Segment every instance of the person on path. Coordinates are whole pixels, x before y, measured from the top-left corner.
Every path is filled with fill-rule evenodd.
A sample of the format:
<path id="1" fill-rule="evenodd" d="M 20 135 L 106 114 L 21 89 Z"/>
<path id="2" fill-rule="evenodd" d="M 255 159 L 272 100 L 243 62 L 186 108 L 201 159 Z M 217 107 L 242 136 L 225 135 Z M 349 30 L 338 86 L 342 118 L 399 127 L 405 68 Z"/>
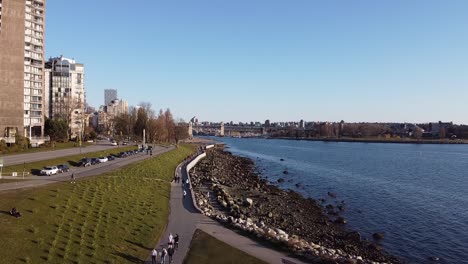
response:
<path id="1" fill-rule="evenodd" d="M 154 250 L 153 248 L 152 253 L 152 264 L 157 264 L 157 254 L 158 254 L 155 248 Z"/>
<path id="2" fill-rule="evenodd" d="M 172 245 L 171 247 L 168 248 L 169 262 L 170 263 L 172 263 L 172 257 L 174 253 L 174 249 Z"/>
<path id="3" fill-rule="evenodd" d="M 73 172 L 71 175 L 71 183 L 76 183 L 75 180 L 75 176 Z"/>
<path id="4" fill-rule="evenodd" d="M 179 244 L 179 236 L 176 232 L 176 235 L 174 237 L 174 243 L 175 249 L 177 249 Z"/>
<path id="5" fill-rule="evenodd" d="M 170 233 L 168 238 L 169 244 L 172 244 L 173 242 L 173 237 L 172 233 Z"/>
<path id="6" fill-rule="evenodd" d="M 165 259 L 167 254 L 167 252 L 166 248 L 164 248 L 162 249 L 161 258 L 161 262 L 159 263 L 163 264 L 165 263 Z"/>

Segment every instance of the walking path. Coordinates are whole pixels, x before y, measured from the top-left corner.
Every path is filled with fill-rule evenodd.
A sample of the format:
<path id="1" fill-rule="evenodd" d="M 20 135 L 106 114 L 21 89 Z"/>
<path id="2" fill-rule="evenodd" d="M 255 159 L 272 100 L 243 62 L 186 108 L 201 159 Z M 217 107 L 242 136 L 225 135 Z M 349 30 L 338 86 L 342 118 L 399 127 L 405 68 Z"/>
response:
<path id="1" fill-rule="evenodd" d="M 31 188 L 45 185 L 58 182 L 69 181 L 72 173 L 74 173 L 76 179 L 93 176 L 108 172 L 125 166 L 132 163 L 150 158 L 151 156 L 144 153 L 140 153 L 126 158 L 116 158 L 116 160 L 94 165 L 87 167 L 71 168 L 70 172 L 49 176 L 28 176 L 23 180 L 22 176 L 13 177 L 11 176 L 3 176 L 2 179 L 10 179 L 17 180 L 14 182 L 0 184 L 0 192 L 9 190 L 27 188 Z M 152 157 L 156 156 L 174 149 L 173 145 L 168 148 L 157 146 L 153 147 L 153 148 L 153 153 Z"/>
<path id="2" fill-rule="evenodd" d="M 170 214 L 166 230 L 156 247 L 159 255 L 163 247 L 167 248 L 169 233 L 175 234 L 179 234 L 179 247 L 173 257 L 173 263 L 176 264 L 182 263 L 189 250 L 190 243 L 196 229 L 200 229 L 218 239 L 263 261 L 274 264 L 301 264 L 306 263 L 289 256 L 285 253 L 268 248 L 249 238 L 241 235 L 225 227 L 216 221 L 200 213 L 194 206 L 192 192 L 181 184 L 187 179 L 185 164 L 180 164 L 176 170 L 177 175 L 181 177 L 181 183 L 171 183 Z M 151 263 L 151 257 L 150 252 L 145 263 Z M 187 192 L 187 196 L 184 199 L 183 194 L 184 188 Z M 160 260 L 158 255 L 158 264 Z M 165 262 L 168 263 L 168 257 Z"/>

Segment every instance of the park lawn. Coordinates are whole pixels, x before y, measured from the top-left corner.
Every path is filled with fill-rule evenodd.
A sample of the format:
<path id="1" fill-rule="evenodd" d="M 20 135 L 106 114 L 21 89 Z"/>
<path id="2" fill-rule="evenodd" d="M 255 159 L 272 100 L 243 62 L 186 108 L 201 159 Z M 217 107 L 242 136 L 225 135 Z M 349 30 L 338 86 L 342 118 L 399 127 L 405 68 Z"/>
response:
<path id="1" fill-rule="evenodd" d="M 195 148 L 191 146 L 180 146 L 179 148 L 157 156 L 102 175 L 78 180 L 76 184 L 68 183 L 58 183 L 39 188 L 10 191 L 0 194 L 0 233 L 2 237 L 0 243 L 2 263 L 131 263 L 144 261 L 164 231 L 169 213 L 170 185 L 176 167 L 184 158 L 193 153 Z M 17 219 L 7 214 L 14 205 L 24 215 Z"/>
<path id="2" fill-rule="evenodd" d="M 68 164 L 70 167 L 77 166 L 80 160 L 85 157 L 89 157 L 90 158 L 102 156 L 107 156 L 111 154 L 116 154 L 123 151 L 134 150 L 138 148 L 135 146 L 125 146 L 127 147 L 114 148 L 102 151 L 81 154 L 75 155 L 40 161 L 14 165 L 8 166 L 3 167 L 3 174 L 10 174 L 10 176 L 12 172 L 18 172 L 18 175 L 22 175 L 23 170 L 23 166 L 25 171 L 25 172 L 34 173 L 46 166 L 53 166 L 61 164 Z"/>
<path id="3" fill-rule="evenodd" d="M 35 148 L 30 148 L 23 150 L 10 151 L 3 154 L 2 153 L 3 156 L 8 155 L 12 155 L 28 153 L 51 151 L 70 148 L 79 148 L 79 147 L 78 143 L 71 141 L 69 142 L 56 142 L 54 147 L 45 147 L 43 146 Z M 95 143 L 82 142 L 82 148 L 84 148 L 93 144 Z"/>
<path id="4" fill-rule="evenodd" d="M 221 241 L 198 229 L 197 229 L 191 241 L 190 250 L 183 263 L 186 264 L 206 264 L 210 263 L 223 264 L 233 264 L 237 263 L 248 264 L 265 264 L 267 263 L 256 258 Z"/>

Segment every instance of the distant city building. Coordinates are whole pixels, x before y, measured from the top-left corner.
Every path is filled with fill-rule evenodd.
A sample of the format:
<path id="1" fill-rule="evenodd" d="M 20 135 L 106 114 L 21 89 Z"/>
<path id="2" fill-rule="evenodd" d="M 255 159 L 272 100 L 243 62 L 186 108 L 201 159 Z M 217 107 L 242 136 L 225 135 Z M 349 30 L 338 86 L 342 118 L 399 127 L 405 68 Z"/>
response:
<path id="1" fill-rule="evenodd" d="M 122 114 L 127 113 L 128 113 L 128 102 L 124 100 L 118 99 L 113 99 L 106 107 L 106 113 L 111 117 L 115 117 Z"/>
<path id="2" fill-rule="evenodd" d="M 72 59 L 61 57 L 51 58 L 45 63 L 45 115 L 49 118 L 66 120 L 69 124 L 72 139 L 83 133 L 86 125 L 85 120 L 85 97 L 84 74 L 84 65 Z"/>
<path id="3" fill-rule="evenodd" d="M 118 98 L 117 91 L 116 89 L 105 89 L 104 92 L 104 106 L 106 106 L 110 104 L 112 100 L 116 99 Z"/>
<path id="4" fill-rule="evenodd" d="M 44 100 L 43 95 L 44 91 L 44 51 L 45 11 L 45 0 L 26 1 L 22 0 L 0 1 L 0 99 L 0 138 L 4 139 L 9 143 L 13 143 L 16 135 L 23 135 L 29 137 L 43 136 L 44 132 Z"/>

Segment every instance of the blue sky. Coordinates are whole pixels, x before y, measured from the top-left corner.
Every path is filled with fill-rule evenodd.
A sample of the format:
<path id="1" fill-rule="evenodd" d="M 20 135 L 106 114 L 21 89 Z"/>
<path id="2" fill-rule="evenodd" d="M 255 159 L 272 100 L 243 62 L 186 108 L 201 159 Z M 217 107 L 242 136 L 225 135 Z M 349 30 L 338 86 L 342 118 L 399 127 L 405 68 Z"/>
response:
<path id="1" fill-rule="evenodd" d="M 152 103 L 155 109 L 170 107 L 175 116 L 187 120 L 197 115 L 200 120 L 221 121 L 291 121 L 303 119 L 309 121 L 339 121 L 426 122 L 442 120 L 468 124 L 468 1 L 451 0 L 447 1 L 415 0 L 373 1 L 251 0 L 222 1 L 218 0 L 137 0 L 133 1 L 113 0 L 48 0 L 46 19 L 46 57 L 64 55 L 85 64 L 85 81 L 88 102 L 96 107 L 103 103 L 103 90 L 110 88 L 118 89 L 119 96 L 134 106 L 143 101 Z"/>

